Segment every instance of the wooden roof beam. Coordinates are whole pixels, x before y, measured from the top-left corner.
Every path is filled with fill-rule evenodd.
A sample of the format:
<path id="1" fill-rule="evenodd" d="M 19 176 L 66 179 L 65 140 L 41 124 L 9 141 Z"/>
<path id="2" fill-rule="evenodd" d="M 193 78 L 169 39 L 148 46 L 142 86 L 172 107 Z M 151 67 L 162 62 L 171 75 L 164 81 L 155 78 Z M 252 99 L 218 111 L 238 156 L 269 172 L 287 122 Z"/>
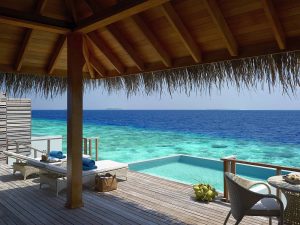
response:
<path id="1" fill-rule="evenodd" d="M 170 67 L 172 66 L 172 61 L 169 55 L 165 50 L 162 45 L 159 41 L 155 35 L 150 29 L 147 25 L 139 15 L 133 15 L 132 18 L 134 22 L 139 29 L 144 35 L 145 37 L 152 46 L 159 56 L 165 66 Z"/>
<path id="2" fill-rule="evenodd" d="M 200 50 L 197 44 L 194 40 L 186 27 L 175 10 L 171 4 L 172 3 L 165 3 L 165 4 L 161 6 L 161 8 L 164 14 L 167 19 L 179 36 L 189 52 L 193 58 L 195 62 L 201 62 L 201 55 Z"/>
<path id="3" fill-rule="evenodd" d="M 74 25 L 73 23 L 69 23 L 65 21 L 55 19 L 39 15 L 34 15 L 36 14 L 22 12 L 8 8 L 0 7 L 0 23 L 6 24 L 8 25 L 20 27 L 33 29 L 43 31 L 54 33 L 62 34 L 66 34 L 71 31 L 72 27 L 73 29 Z"/>
<path id="4" fill-rule="evenodd" d="M 56 44 L 55 48 L 50 59 L 47 69 L 47 72 L 50 74 L 52 74 L 54 70 L 58 60 L 59 56 L 60 56 L 63 49 L 66 43 L 66 35 L 61 35 L 58 40 Z"/>
<path id="5" fill-rule="evenodd" d="M 232 33 L 229 28 L 225 19 L 216 1 L 217 0 L 204 0 L 204 4 L 205 4 L 210 14 L 220 33 L 223 37 L 226 43 L 227 49 L 228 49 L 231 56 L 237 56 L 238 54 L 238 46 L 236 41 Z"/>
<path id="6" fill-rule="evenodd" d="M 18 54 L 15 65 L 15 68 L 18 72 L 21 69 L 25 54 L 28 48 L 32 35 L 33 29 L 28 28 L 25 31 L 24 37 L 19 51 Z M 35 14 L 40 15 L 41 15 L 46 5 L 47 1 L 48 0 L 39 0 L 35 9 Z"/>
<path id="7" fill-rule="evenodd" d="M 92 32 L 87 35 L 88 38 L 86 39 L 88 40 L 92 43 L 103 53 L 107 60 L 111 62 L 111 63 L 118 72 L 119 74 L 123 74 L 125 72 L 125 68 L 124 67 L 120 61 L 111 50 L 106 46 L 104 42 L 99 36 L 96 32 Z"/>
<path id="8" fill-rule="evenodd" d="M 286 40 L 284 32 L 281 24 L 276 13 L 275 8 L 271 0 L 262 0 L 262 4 L 267 18 L 270 24 L 274 34 L 276 40 L 280 49 L 286 49 Z"/>
<path id="9" fill-rule="evenodd" d="M 139 55 L 137 53 L 133 48 L 131 45 L 124 37 L 120 32 L 116 26 L 112 24 L 107 27 L 108 30 L 118 42 L 127 53 L 129 56 L 134 62 L 138 69 L 142 71 L 145 67 L 143 62 Z"/>
<path id="10" fill-rule="evenodd" d="M 97 13 L 83 20 L 78 23 L 78 27 L 75 28 L 74 31 L 79 31 L 84 33 L 88 33 L 111 24 L 139 13 L 158 6 L 169 1 L 169 0 L 128 0 L 126 1 L 121 1 L 106 11 Z"/>

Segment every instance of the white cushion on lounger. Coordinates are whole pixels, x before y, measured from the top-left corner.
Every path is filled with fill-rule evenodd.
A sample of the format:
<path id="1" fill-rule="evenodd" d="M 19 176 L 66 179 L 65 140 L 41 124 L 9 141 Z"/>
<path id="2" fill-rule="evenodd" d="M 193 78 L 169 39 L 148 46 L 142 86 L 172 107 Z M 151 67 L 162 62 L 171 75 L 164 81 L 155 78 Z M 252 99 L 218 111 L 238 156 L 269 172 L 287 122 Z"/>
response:
<path id="1" fill-rule="evenodd" d="M 101 161 L 96 161 L 95 164 L 97 167 L 97 169 L 90 170 L 86 171 L 83 171 L 83 176 L 92 174 L 104 172 L 109 171 L 115 170 L 123 168 L 127 168 L 129 164 L 117 162 L 110 160 L 99 160 Z"/>

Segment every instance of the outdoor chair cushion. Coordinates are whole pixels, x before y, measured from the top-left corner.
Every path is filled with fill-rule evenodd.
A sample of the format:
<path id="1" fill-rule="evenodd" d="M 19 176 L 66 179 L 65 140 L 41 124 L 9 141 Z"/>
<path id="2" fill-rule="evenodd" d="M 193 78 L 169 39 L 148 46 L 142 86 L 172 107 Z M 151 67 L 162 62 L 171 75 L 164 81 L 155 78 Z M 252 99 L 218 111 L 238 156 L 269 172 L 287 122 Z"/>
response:
<path id="1" fill-rule="evenodd" d="M 277 201 L 273 198 L 263 198 L 258 202 L 249 210 L 246 213 L 247 215 L 256 216 L 262 215 L 262 213 L 267 216 L 267 215 L 274 216 L 280 216 L 280 207 Z"/>

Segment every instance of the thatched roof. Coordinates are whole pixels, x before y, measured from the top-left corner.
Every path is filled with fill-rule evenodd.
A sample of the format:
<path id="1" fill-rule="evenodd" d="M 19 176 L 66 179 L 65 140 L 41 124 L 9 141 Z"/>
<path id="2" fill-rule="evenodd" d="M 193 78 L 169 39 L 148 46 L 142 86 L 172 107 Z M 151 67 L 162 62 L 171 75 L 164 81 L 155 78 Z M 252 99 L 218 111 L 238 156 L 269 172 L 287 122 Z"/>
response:
<path id="1" fill-rule="evenodd" d="M 8 92 L 19 94 L 31 91 L 52 95 L 64 92 L 66 88 L 67 60 L 66 34 L 71 31 L 82 32 L 85 38 L 84 50 L 86 63 L 83 69 L 86 80 L 86 87 L 101 87 L 111 91 L 125 89 L 130 94 L 142 91 L 148 94 L 167 88 L 168 92 L 181 91 L 188 93 L 192 90 L 201 92 L 208 91 L 215 85 L 218 89 L 230 84 L 246 88 L 263 86 L 270 88 L 279 83 L 285 92 L 294 92 L 300 85 L 299 59 L 300 41 L 300 1 L 296 0 L 189 0 L 153 0 L 149 1 L 137 0 L 24 0 L 0 0 L 0 85 L 5 86 Z"/>

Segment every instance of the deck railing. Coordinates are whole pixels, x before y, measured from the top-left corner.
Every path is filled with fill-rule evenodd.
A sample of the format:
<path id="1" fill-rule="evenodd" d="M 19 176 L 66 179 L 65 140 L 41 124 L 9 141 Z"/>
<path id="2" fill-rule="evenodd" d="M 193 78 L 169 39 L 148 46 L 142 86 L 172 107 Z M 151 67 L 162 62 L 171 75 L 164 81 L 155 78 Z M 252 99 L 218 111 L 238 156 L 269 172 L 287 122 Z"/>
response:
<path id="1" fill-rule="evenodd" d="M 237 164 L 246 165 L 256 166 L 260 167 L 269 168 L 275 169 L 275 174 L 273 175 L 281 175 L 282 171 L 283 170 L 287 171 L 300 172 L 300 168 L 283 166 L 270 164 L 255 162 L 251 162 L 243 160 L 239 160 L 234 156 L 228 156 L 230 157 L 225 157 L 221 159 L 223 161 L 223 165 L 224 175 L 226 171 L 227 172 L 230 172 L 234 174 L 236 174 L 236 166 Z M 224 178 L 224 200 L 227 201 L 229 200 L 227 185 L 225 181 L 225 175 Z M 280 192 L 277 188 L 276 193 L 276 194 L 280 199 L 281 195 Z"/>
<path id="2" fill-rule="evenodd" d="M 51 149 L 51 141 L 54 140 L 61 140 L 64 138 L 62 137 L 48 137 L 50 138 L 46 138 L 34 139 L 30 141 L 32 142 L 45 141 L 47 142 L 46 149 L 38 149 L 33 147 L 27 143 L 19 142 L 21 141 L 9 140 L 7 138 L 6 142 L 6 146 L 10 145 L 9 144 L 9 143 L 13 143 L 16 147 L 16 153 L 17 153 L 21 152 L 18 150 L 22 147 L 23 148 L 29 148 L 31 152 L 32 149 L 33 151 L 34 157 L 36 158 L 38 153 L 45 153 L 49 154 L 49 153 Z M 85 154 L 89 154 L 92 158 L 93 153 L 93 149 L 95 152 L 95 160 L 98 161 L 98 155 L 99 141 L 99 137 L 86 137 L 88 138 L 83 138 L 83 153 Z M 93 147 L 93 141 L 94 143 L 94 149 Z"/>

